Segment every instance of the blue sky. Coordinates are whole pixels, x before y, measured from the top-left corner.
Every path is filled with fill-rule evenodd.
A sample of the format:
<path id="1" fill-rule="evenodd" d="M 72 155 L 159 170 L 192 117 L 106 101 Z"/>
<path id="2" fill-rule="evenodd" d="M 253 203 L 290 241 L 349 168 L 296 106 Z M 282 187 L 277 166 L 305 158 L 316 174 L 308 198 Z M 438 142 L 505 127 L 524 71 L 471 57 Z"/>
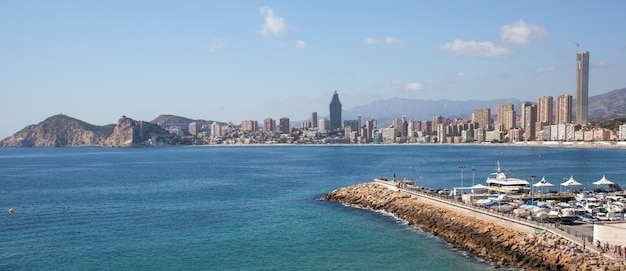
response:
<path id="1" fill-rule="evenodd" d="M 321 116 L 327 115 L 332 93 L 336 90 L 345 109 L 392 97 L 434 100 L 477 100 L 513 97 L 533 101 L 543 95 L 574 94 L 576 41 L 580 44 L 579 51 L 590 51 L 590 96 L 626 87 L 626 38 L 624 34 L 626 2 L 618 1 L 297 1 L 0 1 L 0 114 L 4 116 L 0 128 L 1 139 L 28 125 L 35 124 L 52 115 L 61 113 L 98 125 L 115 123 L 122 114 L 138 120 L 150 121 L 160 114 L 173 114 L 186 117 L 239 123 L 243 120 L 288 117 L 294 120 L 306 120 L 314 110 Z"/>

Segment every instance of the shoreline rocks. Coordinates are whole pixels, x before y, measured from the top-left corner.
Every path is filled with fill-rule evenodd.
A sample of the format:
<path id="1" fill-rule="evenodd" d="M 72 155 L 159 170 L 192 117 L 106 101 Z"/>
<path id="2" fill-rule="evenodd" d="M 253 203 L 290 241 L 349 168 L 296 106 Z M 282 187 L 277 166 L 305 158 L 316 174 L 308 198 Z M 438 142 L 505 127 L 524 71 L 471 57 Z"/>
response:
<path id="1" fill-rule="evenodd" d="M 526 231 L 506 226 L 448 208 L 442 203 L 437 204 L 419 197 L 390 189 L 382 184 L 374 183 L 364 183 L 336 190 L 322 196 L 326 200 L 339 202 L 377 210 L 383 210 L 405 220 L 410 224 L 441 238 L 456 248 L 470 253 L 494 263 L 495 267 L 520 268 L 527 270 L 626 270 L 626 266 L 623 261 L 610 259 L 597 254 L 576 250 L 577 245 L 570 241 L 548 231 L 535 232 L 530 229 Z"/>

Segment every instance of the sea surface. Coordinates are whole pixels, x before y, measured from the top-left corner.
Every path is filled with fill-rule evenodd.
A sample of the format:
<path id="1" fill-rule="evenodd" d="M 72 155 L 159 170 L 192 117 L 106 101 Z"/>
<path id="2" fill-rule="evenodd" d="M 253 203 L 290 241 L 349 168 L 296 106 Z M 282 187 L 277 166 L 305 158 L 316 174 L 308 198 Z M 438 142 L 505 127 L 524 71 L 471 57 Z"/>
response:
<path id="1" fill-rule="evenodd" d="M 267 146 L 136 148 L 0 148 L 0 270 L 493 270 L 492 265 L 458 250 L 440 240 L 384 213 L 359 209 L 318 199 L 323 194 L 349 185 L 371 181 L 376 177 L 412 178 L 426 187 L 445 188 L 482 183 L 500 161 L 503 168 L 520 178 L 543 177 L 556 185 L 553 190 L 563 189 L 557 185 L 572 176 L 590 189 L 596 188 L 591 184 L 603 176 L 624 186 L 626 178 L 626 150 L 611 149 L 446 145 L 405 145 L 401 146 Z M 9 215 L 9 207 L 16 211 Z"/>

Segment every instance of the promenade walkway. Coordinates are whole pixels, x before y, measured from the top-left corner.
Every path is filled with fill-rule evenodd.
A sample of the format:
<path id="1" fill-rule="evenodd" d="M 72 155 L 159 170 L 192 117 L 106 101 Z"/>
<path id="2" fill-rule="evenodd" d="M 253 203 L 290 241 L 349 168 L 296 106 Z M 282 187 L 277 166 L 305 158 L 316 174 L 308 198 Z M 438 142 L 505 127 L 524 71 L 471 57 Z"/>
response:
<path id="1" fill-rule="evenodd" d="M 529 219 L 517 217 L 511 213 L 503 213 L 482 207 L 475 206 L 467 204 L 453 196 L 441 195 L 434 193 L 430 193 L 423 189 L 413 186 L 408 185 L 402 187 L 398 187 L 397 182 L 376 179 L 375 182 L 382 184 L 392 189 L 429 200 L 433 202 L 443 204 L 457 208 L 462 211 L 467 212 L 474 212 L 479 214 L 489 216 L 504 221 L 526 227 L 530 227 L 534 231 L 548 231 L 572 242 L 578 245 L 580 249 L 585 248 L 586 251 L 598 253 L 593 243 L 593 225 L 587 224 L 583 224 L 565 225 L 558 223 L 535 221 Z M 625 259 L 621 257 L 614 257 L 605 252 L 603 256 L 613 259 Z"/>

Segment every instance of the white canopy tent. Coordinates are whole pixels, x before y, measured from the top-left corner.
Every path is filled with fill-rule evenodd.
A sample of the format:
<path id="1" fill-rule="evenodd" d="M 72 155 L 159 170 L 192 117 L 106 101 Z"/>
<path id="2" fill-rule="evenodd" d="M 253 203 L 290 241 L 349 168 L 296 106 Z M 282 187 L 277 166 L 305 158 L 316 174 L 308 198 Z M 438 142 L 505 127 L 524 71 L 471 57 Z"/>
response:
<path id="1" fill-rule="evenodd" d="M 560 184 L 561 186 L 565 186 L 567 189 L 567 187 L 578 186 L 580 187 L 584 185 L 583 184 L 575 180 L 572 175 L 568 180 Z"/>
<path id="2" fill-rule="evenodd" d="M 607 179 L 605 175 L 603 175 L 602 179 L 599 180 L 595 182 L 592 183 L 595 185 L 610 185 L 615 184 L 615 183 Z"/>
<path id="3" fill-rule="evenodd" d="M 605 185 L 609 187 L 610 188 L 617 189 L 615 188 L 620 186 L 616 185 L 616 183 L 611 181 L 607 179 L 605 175 L 603 175 L 603 177 L 599 180 L 595 182 L 593 182 L 594 185 L 599 186 Z"/>
<path id="4" fill-rule="evenodd" d="M 554 185 L 546 180 L 544 176 L 540 181 L 534 184 L 533 185 L 533 186 L 538 187 L 549 187 L 554 186 Z"/>
<path id="5" fill-rule="evenodd" d="M 543 193 L 543 187 L 553 187 L 554 185 L 546 180 L 544 175 L 540 181 L 532 185 L 535 187 L 541 187 L 542 189 L 542 195 Z"/>

